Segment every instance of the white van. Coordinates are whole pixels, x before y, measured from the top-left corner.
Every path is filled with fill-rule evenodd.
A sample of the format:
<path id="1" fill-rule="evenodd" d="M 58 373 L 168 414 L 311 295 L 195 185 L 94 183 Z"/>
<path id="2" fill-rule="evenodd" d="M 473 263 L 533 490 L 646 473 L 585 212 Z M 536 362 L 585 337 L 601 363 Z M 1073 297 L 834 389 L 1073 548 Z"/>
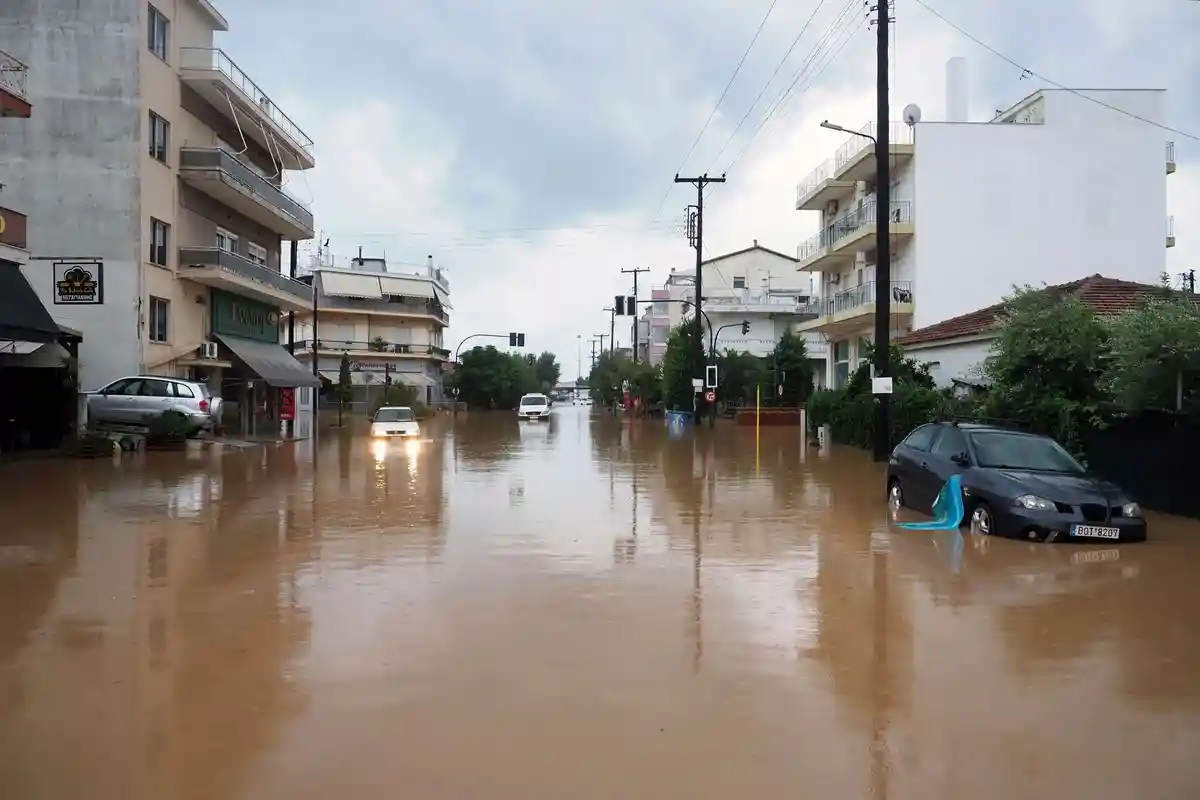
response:
<path id="1" fill-rule="evenodd" d="M 538 393 L 530 393 L 522 396 L 519 402 L 517 413 L 518 419 L 537 420 L 548 418 L 550 414 L 549 400 L 546 395 Z"/>
<path id="2" fill-rule="evenodd" d="M 372 421 L 371 432 L 372 437 L 384 438 L 389 437 L 415 437 L 420 435 L 420 427 L 411 408 L 407 407 L 390 407 L 384 406 L 377 411 Z"/>

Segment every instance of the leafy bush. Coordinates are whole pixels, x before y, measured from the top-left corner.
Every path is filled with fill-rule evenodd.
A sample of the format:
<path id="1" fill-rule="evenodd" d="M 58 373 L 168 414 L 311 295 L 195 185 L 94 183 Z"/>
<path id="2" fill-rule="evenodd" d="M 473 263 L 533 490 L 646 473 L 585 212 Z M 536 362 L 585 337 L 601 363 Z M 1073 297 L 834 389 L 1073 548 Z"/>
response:
<path id="1" fill-rule="evenodd" d="M 383 395 L 374 406 L 372 413 L 385 406 L 404 406 L 412 408 L 417 414 L 417 406 L 421 404 L 418 398 L 420 394 L 416 388 L 402 382 L 397 382 L 389 385 Z"/>
<path id="2" fill-rule="evenodd" d="M 174 410 L 168 410 L 150 420 L 148 427 L 148 437 L 161 440 L 170 440 L 183 439 L 190 435 L 194 427 L 185 414 Z"/>

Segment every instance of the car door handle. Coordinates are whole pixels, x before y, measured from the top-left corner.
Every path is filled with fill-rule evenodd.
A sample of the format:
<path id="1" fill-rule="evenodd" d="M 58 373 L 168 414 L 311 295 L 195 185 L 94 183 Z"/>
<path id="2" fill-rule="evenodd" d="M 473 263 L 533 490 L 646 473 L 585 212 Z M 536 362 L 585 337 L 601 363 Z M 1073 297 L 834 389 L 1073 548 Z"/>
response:
<path id="1" fill-rule="evenodd" d="M 929 469 L 929 467 L 928 462 L 924 461 L 923 460 L 920 464 L 920 465 L 922 469 Z"/>

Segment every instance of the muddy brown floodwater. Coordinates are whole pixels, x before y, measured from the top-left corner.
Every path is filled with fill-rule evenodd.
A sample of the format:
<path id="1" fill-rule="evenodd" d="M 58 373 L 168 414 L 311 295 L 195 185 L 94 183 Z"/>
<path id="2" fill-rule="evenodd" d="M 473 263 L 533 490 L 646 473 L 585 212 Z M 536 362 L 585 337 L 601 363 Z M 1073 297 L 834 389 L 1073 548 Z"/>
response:
<path id="1" fill-rule="evenodd" d="M 0 465 L 0 797 L 16 800 L 390 798 L 972 798 L 1200 798 L 1200 524 L 1153 517 L 1151 542 L 1110 548 L 1026 543 L 891 529 L 878 467 L 863 452 L 803 446 L 796 430 L 766 430 L 756 449 L 753 430 L 722 427 L 672 440 L 660 424 L 629 424 L 566 406 L 546 424 L 520 424 L 505 414 L 430 422 L 415 446 L 330 434 L 317 443 L 242 450 L 199 449 L 105 462 L 43 461 Z"/>

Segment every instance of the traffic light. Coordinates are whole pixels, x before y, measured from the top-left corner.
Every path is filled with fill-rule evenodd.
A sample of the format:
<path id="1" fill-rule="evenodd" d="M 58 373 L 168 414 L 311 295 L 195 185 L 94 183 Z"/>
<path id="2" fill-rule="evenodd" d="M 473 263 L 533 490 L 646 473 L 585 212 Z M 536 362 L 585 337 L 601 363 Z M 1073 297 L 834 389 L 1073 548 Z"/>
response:
<path id="1" fill-rule="evenodd" d="M 615 296 L 614 301 L 615 314 L 619 316 L 625 316 L 625 296 Z"/>
<path id="2" fill-rule="evenodd" d="M 632 296 L 615 296 L 614 303 L 615 315 L 620 316 L 636 316 L 636 297 Z"/>
<path id="3" fill-rule="evenodd" d="M 743 336 L 747 335 L 750 330 L 750 323 L 744 320 L 741 324 L 741 332 Z"/>
<path id="4" fill-rule="evenodd" d="M 517 347 L 517 340 L 518 334 L 514 332 L 509 332 L 509 347 Z"/>
<path id="5" fill-rule="evenodd" d="M 715 365 L 707 365 L 706 368 L 705 385 L 709 388 L 716 388 L 718 384 L 718 367 Z"/>
<path id="6" fill-rule="evenodd" d="M 517 347 L 521 348 L 525 347 L 525 333 L 516 333 L 517 341 Z"/>
<path id="7" fill-rule="evenodd" d="M 636 297 L 632 296 L 626 296 L 626 306 L 627 314 L 631 316 L 636 316 L 636 303 L 637 305 Z"/>

